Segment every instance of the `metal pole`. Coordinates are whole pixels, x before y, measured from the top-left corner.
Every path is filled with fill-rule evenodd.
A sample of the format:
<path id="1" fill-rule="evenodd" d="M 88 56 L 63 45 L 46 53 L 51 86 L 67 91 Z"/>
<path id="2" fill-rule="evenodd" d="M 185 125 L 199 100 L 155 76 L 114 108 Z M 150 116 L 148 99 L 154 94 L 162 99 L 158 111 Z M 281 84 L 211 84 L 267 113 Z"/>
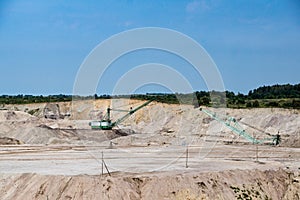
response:
<path id="1" fill-rule="evenodd" d="M 188 146 L 187 144 L 186 153 L 186 168 L 188 168 Z"/>
<path id="2" fill-rule="evenodd" d="M 102 153 L 102 177 L 104 172 L 103 170 L 104 170 L 103 166 L 104 168 L 104 163 L 103 154 L 103 150 Z"/>
<path id="3" fill-rule="evenodd" d="M 102 152 L 102 177 L 104 173 L 104 166 L 107 172 L 108 172 L 109 176 L 111 176 L 111 175 L 106 164 L 104 160 L 103 151 Z"/>
<path id="4" fill-rule="evenodd" d="M 258 162 L 258 144 L 256 144 L 256 162 Z"/>
<path id="5" fill-rule="evenodd" d="M 110 177 L 111 175 L 105 162 L 104 161 L 104 165 L 109 175 Z"/>

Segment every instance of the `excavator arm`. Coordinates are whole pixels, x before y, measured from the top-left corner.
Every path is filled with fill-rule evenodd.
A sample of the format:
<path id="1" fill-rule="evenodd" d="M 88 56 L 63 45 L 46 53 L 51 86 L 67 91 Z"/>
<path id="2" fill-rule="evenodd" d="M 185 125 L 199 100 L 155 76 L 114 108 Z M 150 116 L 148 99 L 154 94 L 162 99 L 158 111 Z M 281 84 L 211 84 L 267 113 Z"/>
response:
<path id="1" fill-rule="evenodd" d="M 254 137 L 250 134 L 245 131 L 242 126 L 240 126 L 235 118 L 231 117 L 224 119 L 216 114 L 208 110 L 201 108 L 200 107 L 200 111 L 201 111 L 209 116 L 214 119 L 223 124 L 233 132 L 244 138 L 250 142 L 254 144 L 261 144 L 267 141 L 269 141 L 273 143 L 274 145 L 278 145 L 280 142 L 280 137 L 278 133 L 276 136 L 264 138 L 259 140 Z"/>
<path id="2" fill-rule="evenodd" d="M 134 109 L 130 109 L 126 115 L 120 118 L 114 122 L 112 123 L 112 127 L 116 126 L 125 120 L 130 116 L 136 112 L 137 111 L 151 103 L 153 100 L 150 100 L 148 101 Z"/>
<path id="3" fill-rule="evenodd" d="M 98 129 L 107 130 L 111 130 L 111 129 L 119 124 L 125 120 L 130 116 L 136 112 L 137 111 L 151 103 L 154 100 L 149 100 L 136 108 L 132 109 L 132 107 L 129 111 L 107 108 L 107 112 L 103 119 L 100 121 L 93 121 L 89 123 L 92 129 Z M 111 111 L 128 112 L 127 114 L 122 117 L 118 119 L 114 122 L 111 122 L 110 113 Z"/>

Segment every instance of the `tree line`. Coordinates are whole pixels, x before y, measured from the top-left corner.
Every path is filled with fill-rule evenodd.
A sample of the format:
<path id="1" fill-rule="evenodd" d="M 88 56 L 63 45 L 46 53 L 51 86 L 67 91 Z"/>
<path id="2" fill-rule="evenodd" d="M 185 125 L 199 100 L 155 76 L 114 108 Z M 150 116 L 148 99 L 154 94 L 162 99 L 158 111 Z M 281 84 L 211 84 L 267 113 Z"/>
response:
<path id="1" fill-rule="evenodd" d="M 58 102 L 65 102 L 75 100 L 101 99 L 122 98 L 127 98 L 145 100 L 153 99 L 158 102 L 173 104 L 190 104 L 196 106 L 215 106 L 235 108 L 247 108 L 270 107 L 276 107 L 300 109 L 300 84 L 291 85 L 291 84 L 280 85 L 276 84 L 271 86 L 263 86 L 253 90 L 251 90 L 246 94 L 238 93 L 236 94 L 230 91 L 223 92 L 213 91 L 198 91 L 189 94 L 173 93 L 175 94 L 167 93 L 151 93 L 143 94 L 121 95 L 99 95 L 95 94 L 90 96 L 77 96 L 58 94 L 60 95 L 51 95 L 45 96 L 41 95 L 37 96 L 33 95 L 4 95 L 0 96 L 0 105 L 7 104 L 22 104 L 35 103 Z"/>

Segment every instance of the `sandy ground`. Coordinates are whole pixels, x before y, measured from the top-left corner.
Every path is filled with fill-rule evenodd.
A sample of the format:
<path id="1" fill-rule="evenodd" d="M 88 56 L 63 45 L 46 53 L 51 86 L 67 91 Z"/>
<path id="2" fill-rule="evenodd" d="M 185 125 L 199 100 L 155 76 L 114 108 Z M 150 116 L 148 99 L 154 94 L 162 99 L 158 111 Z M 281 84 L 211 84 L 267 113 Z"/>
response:
<path id="1" fill-rule="evenodd" d="M 135 114 L 111 131 L 90 130 L 88 122 L 103 116 L 107 106 L 129 109 L 132 105 L 140 105 L 142 101 L 130 100 L 99 100 L 95 101 L 79 101 L 74 104 L 66 103 L 60 103 L 54 106 L 45 104 L 15 105 L 6 106 L 0 113 L 0 189 L 1 199 L 188 199 L 299 199 L 300 187 L 299 181 L 300 163 L 300 120 L 299 111 L 295 110 L 275 109 L 245 109 L 241 110 L 223 109 L 209 109 L 225 116 L 231 116 L 246 124 L 250 124 L 253 128 L 245 126 L 245 130 L 261 139 L 279 133 L 282 139 L 280 146 L 263 145 L 254 145 L 233 133 L 221 124 L 211 119 L 199 110 L 187 105 L 168 105 L 153 102 L 149 105 Z M 56 119 L 45 118 L 45 107 L 47 107 L 47 116 L 58 115 Z M 113 120 L 118 118 L 125 113 L 112 113 Z M 107 168 L 102 163 L 102 155 Z"/>
<path id="2" fill-rule="evenodd" d="M 25 145 L 13 146 L 2 146 L 0 149 L 0 169 L 2 173 L 35 173 L 49 175 L 78 175 L 82 174 L 95 175 L 101 174 L 102 170 L 102 152 L 106 164 L 110 172 L 123 172 L 138 173 L 168 171 L 194 171 L 203 172 L 231 170 L 238 169 L 242 170 L 247 169 L 258 169 L 262 170 L 271 169 L 275 170 L 281 168 L 297 171 L 300 164 L 300 148 L 294 148 L 259 146 L 256 153 L 256 146 L 248 145 L 241 145 L 243 146 L 217 144 L 213 149 L 205 149 L 201 147 L 193 146 L 188 146 L 188 155 L 185 148 L 181 147 L 114 147 L 114 149 L 107 149 L 107 147 L 95 146 L 72 146 L 68 145 L 62 146 L 29 146 Z M 103 173 L 107 173 L 105 167 Z"/>

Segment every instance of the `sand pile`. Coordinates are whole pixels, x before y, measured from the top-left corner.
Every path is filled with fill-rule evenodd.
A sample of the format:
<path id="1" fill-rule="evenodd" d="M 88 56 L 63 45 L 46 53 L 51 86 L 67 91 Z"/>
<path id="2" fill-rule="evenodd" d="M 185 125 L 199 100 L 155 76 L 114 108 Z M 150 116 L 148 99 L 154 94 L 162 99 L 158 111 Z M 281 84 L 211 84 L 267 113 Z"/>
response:
<path id="1" fill-rule="evenodd" d="M 88 121 L 84 121 L 82 126 L 82 121 L 80 122 L 73 121 L 67 120 L 60 120 L 46 119 L 43 117 L 39 118 L 31 115 L 25 112 L 19 111 L 8 111 L 0 111 L 0 144 L 45 144 L 80 144 L 78 145 L 87 144 L 94 144 L 93 145 L 122 136 L 125 134 L 121 131 L 114 130 L 112 131 L 90 130 L 88 126 Z M 87 129 L 81 129 L 81 127 L 85 127 Z"/>
<path id="2" fill-rule="evenodd" d="M 5 137 L 4 135 L 9 135 L 9 137 L 15 140 L 19 141 L 19 143 L 28 144 L 42 144 L 44 145 L 55 144 L 92 145 L 96 145 L 108 140 L 123 136 L 125 134 L 120 133 L 116 130 L 109 131 L 93 130 L 86 130 L 64 129 L 54 129 L 45 125 L 31 126 L 24 125 L 21 127 L 16 127 L 8 133 L 1 133 L 0 136 Z"/>
<path id="3" fill-rule="evenodd" d="M 164 142 L 179 145 L 183 142 L 190 144 L 195 144 L 210 140 L 221 142 L 232 143 L 238 142 L 243 143 L 248 141 L 234 133 L 230 130 L 220 123 L 212 119 L 198 109 L 188 105 L 171 105 L 154 102 L 138 111 L 115 128 L 122 129 L 133 130 L 134 132 L 143 134 L 141 138 L 143 143 L 150 143 L 155 139 L 164 138 Z M 35 135 L 25 139 L 24 133 L 20 133 L 21 138 L 15 138 L 25 142 L 34 143 L 39 142 L 48 143 L 50 140 L 36 140 L 31 137 L 38 137 L 38 132 L 44 132 L 47 137 L 54 137 L 57 133 L 44 129 L 36 128 L 43 124 L 55 129 L 90 129 L 88 122 L 92 120 L 98 120 L 105 115 L 107 107 L 128 110 L 132 107 L 134 108 L 142 104 L 144 101 L 135 100 L 113 99 L 115 100 L 77 101 L 72 105 L 72 102 L 60 103 L 55 103 L 55 108 L 59 108 L 61 113 L 68 113 L 72 115 L 64 120 L 45 120 L 43 115 L 38 116 L 38 122 L 32 122 L 37 119 L 25 112 L 27 112 L 34 109 L 43 110 L 49 104 L 29 104 L 26 108 L 26 105 L 15 105 L 10 107 L 25 111 L 0 111 L 0 126 L 2 131 L 1 136 L 13 137 L 5 134 L 9 133 L 16 137 L 20 136 L 16 133 L 21 130 L 27 133 L 31 133 Z M 280 134 L 282 139 L 282 146 L 300 147 L 300 116 L 298 110 L 292 110 L 273 108 L 247 109 L 222 109 L 206 108 L 211 111 L 228 117 L 232 117 L 236 118 L 248 133 L 260 139 L 263 139 L 272 135 Z M 111 116 L 114 121 L 124 116 L 127 112 L 120 112 L 112 111 Z M 15 122 L 19 120 L 29 120 L 31 124 L 27 126 L 20 123 Z M 253 128 L 245 125 L 246 124 L 255 127 Z M 263 132 L 262 136 L 259 132 Z"/>
<path id="4" fill-rule="evenodd" d="M 0 113 L 0 122 L 5 121 L 22 121 L 35 119 L 35 117 L 27 113 L 19 111 L 13 111 L 5 110 L 1 110 Z"/>
<path id="5" fill-rule="evenodd" d="M 1 175 L 0 190 L 3 199 L 12 199 L 16 200 L 21 199 L 84 199 L 147 199 L 287 199 L 299 199 L 300 184 L 299 181 L 299 174 L 291 173 L 281 170 L 270 170 L 266 171 L 250 170 L 236 170 L 231 171 L 204 173 L 189 172 L 185 174 L 167 173 L 136 175 L 127 175 L 119 173 L 114 173 L 112 177 L 107 176 L 89 176 L 85 175 L 73 176 L 46 176 L 34 174 L 6 175 Z M 17 189 L 14 185 L 18 185 Z"/>

